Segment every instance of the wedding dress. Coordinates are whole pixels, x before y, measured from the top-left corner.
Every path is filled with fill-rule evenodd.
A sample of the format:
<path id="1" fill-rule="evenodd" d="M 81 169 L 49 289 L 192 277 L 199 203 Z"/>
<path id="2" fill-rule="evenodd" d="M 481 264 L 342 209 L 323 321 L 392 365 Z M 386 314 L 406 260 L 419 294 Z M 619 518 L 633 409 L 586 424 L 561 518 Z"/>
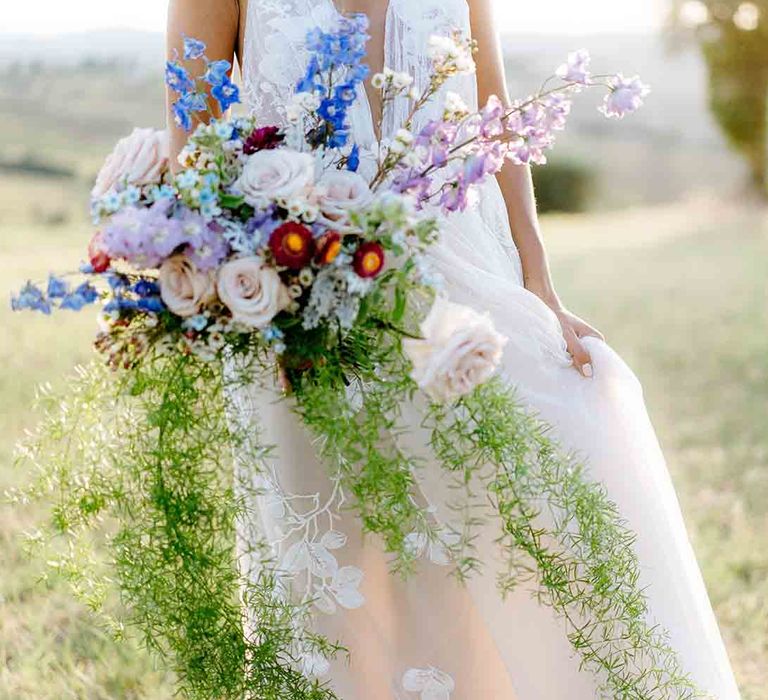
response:
<path id="1" fill-rule="evenodd" d="M 305 672 L 326 679 L 343 700 L 585 700 L 600 697 L 594 677 L 580 667 L 561 623 L 523 588 L 502 601 L 493 571 L 495 530 L 489 525 L 479 545 L 489 569 L 462 586 L 447 575 L 448 551 L 437 543 L 426 548 L 418 573 L 406 581 L 389 573 L 387 558 L 373 538 L 364 539 L 352 513 L 344 508 L 344 493 L 316 457 L 313 442 L 276 388 L 256 383 L 238 395 L 238 409 L 264 444 L 277 446 L 266 460 L 266 472 L 257 475 L 247 459 L 238 460 L 239 480 L 259 489 L 250 516 L 239 525 L 242 551 L 265 537 L 294 589 L 315 599 L 317 631 L 346 645 L 352 656 L 332 661 L 310 655 L 303 660 Z M 501 373 L 524 401 L 550 424 L 563 445 L 585 457 L 591 478 L 602 483 L 637 536 L 636 546 L 653 621 L 665 627 L 686 671 L 701 688 L 719 700 L 738 700 L 739 694 L 699 569 L 689 543 L 677 499 L 634 375 L 604 342 L 587 338 L 595 375 L 587 380 L 572 368 L 556 317 L 537 297 L 525 290 L 501 192 L 494 179 L 482 188 L 477 202 L 465 212 L 446 218 L 431 258 L 452 301 L 490 312 L 498 330 L 509 338 Z M 339 16 L 332 0 L 249 0 L 243 74 L 247 104 L 264 125 L 286 123 L 286 106 L 308 61 L 303 46 L 307 31 L 314 27 L 330 28 Z M 465 0 L 391 0 L 386 20 L 386 66 L 412 74 L 422 85 L 431 65 L 426 54 L 429 36 L 459 29 L 469 35 L 469 10 Z M 418 475 L 421 493 L 437 517 L 450 521 L 448 488 L 440 466 L 426 463 Z M 352 110 L 353 136 L 362 147 L 374 148 L 376 140 L 369 102 L 363 95 Z M 446 88 L 459 93 L 471 108 L 478 104 L 474 75 L 454 79 Z M 406 107 L 397 103 L 383 122 L 383 137 L 392 136 Z M 256 576 L 259 560 L 253 554 L 244 566 Z M 412 448 L 427 451 L 416 435 Z"/>

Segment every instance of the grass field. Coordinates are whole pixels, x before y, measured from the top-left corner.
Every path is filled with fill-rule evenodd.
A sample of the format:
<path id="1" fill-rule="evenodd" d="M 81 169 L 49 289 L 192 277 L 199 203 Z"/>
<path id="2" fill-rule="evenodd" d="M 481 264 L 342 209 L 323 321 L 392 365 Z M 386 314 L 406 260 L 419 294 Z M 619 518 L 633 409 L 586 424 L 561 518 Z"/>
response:
<path id="1" fill-rule="evenodd" d="M 768 316 L 765 262 L 768 257 L 768 213 L 700 201 L 667 207 L 605 214 L 551 217 L 545 224 L 562 295 L 574 309 L 594 321 L 639 373 L 677 484 L 693 538 L 746 700 L 768 699 L 768 511 L 768 432 L 765 428 L 765 408 L 768 397 Z M 119 699 L 155 699 L 172 697 L 168 681 L 136 647 L 116 645 L 56 582 L 38 583 L 45 563 L 26 560 L 21 550 L 22 536 L 41 513 L 0 508 L 0 700 Z M 35 420 L 30 408 L 37 383 L 49 380 L 58 387 L 75 364 L 88 360 L 92 318 L 12 316 L 4 302 L 0 313 L 0 490 L 26 478 L 12 466 L 13 444 Z M 78 212 L 86 193 L 77 185 L 0 177 L 0 298 L 28 278 L 77 262 L 89 229 Z M 29 202 L 41 202 L 65 215 L 65 226 L 43 225 L 51 218 L 34 212 Z"/>

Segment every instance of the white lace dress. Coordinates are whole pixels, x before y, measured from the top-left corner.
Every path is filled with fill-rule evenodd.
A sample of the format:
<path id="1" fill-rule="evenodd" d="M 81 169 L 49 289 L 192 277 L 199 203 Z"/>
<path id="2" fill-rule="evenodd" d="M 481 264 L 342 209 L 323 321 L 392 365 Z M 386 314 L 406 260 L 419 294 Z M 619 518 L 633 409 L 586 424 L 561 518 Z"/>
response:
<path id="1" fill-rule="evenodd" d="M 351 650 L 351 661 L 306 657 L 304 671 L 328 679 L 343 700 L 588 700 L 599 697 L 592 675 L 581 671 L 560 623 L 523 589 L 501 601 L 493 571 L 495 525 L 489 524 L 480 547 L 490 569 L 463 587 L 447 576 L 446 550 L 439 546 L 426 547 L 419 573 L 406 582 L 389 574 L 387 559 L 373 539 L 363 540 L 354 517 L 343 509 L 344 494 L 317 459 L 310 439 L 277 390 L 256 385 L 239 396 L 241 417 L 250 421 L 264 443 L 278 447 L 266 460 L 267 474 L 256 477 L 247 459 L 238 464 L 240 478 L 262 490 L 249 519 L 240 526 L 242 549 L 266 537 L 295 593 L 316 600 L 318 631 L 342 642 Z M 491 313 L 499 330 L 509 337 L 502 372 L 523 399 L 552 425 L 563 445 L 584 455 L 593 478 L 603 483 L 637 536 L 637 550 L 654 620 L 668 629 L 683 665 L 699 685 L 719 700 L 736 700 L 739 695 L 702 578 L 687 537 L 678 502 L 634 375 L 611 349 L 600 341 L 589 339 L 595 378 L 585 380 L 571 367 L 557 319 L 537 297 L 524 290 L 519 259 L 513 245 L 503 199 L 495 180 L 485 186 L 477 203 L 466 212 L 445 219 L 433 259 L 453 300 Z M 332 0 L 250 0 L 243 71 L 248 104 L 265 125 L 285 123 L 285 107 L 307 63 L 303 45 L 307 31 L 316 26 L 329 28 L 338 16 Z M 458 28 L 469 34 L 469 11 L 465 0 L 391 0 L 386 21 L 386 66 L 411 73 L 422 84 L 429 67 L 426 51 L 428 36 Z M 422 493 L 437 517 L 450 521 L 448 488 L 439 465 L 426 463 L 418 476 Z M 353 131 L 356 142 L 372 147 L 375 140 L 370 108 L 364 98 L 352 109 Z M 448 85 L 471 105 L 477 104 L 475 78 L 466 76 Z M 403 105 L 397 105 L 383 125 L 383 136 L 391 135 L 402 117 Z M 258 556 L 244 564 L 258 571 Z"/>

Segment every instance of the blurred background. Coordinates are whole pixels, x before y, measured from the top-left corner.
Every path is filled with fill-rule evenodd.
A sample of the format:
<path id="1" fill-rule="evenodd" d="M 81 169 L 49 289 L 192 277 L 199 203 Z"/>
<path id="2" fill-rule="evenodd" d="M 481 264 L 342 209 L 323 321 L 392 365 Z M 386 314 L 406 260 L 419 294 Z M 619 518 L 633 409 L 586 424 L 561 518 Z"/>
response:
<path id="1" fill-rule="evenodd" d="M 768 2 L 631 0 L 538 0 L 534 3 L 497 1 L 512 95 L 529 93 L 575 48 L 591 49 L 596 70 L 638 73 L 654 87 L 646 108 L 623 123 L 609 122 L 597 113 L 598 94 L 585 94 L 548 167 L 535 171 L 544 227 L 561 295 L 573 310 L 593 321 L 639 374 L 677 486 L 693 540 L 746 700 L 768 700 L 768 432 L 764 422 L 768 394 L 767 173 Z M 5 298 L 28 278 L 43 278 L 49 269 L 76 268 L 90 234 L 87 213 L 88 190 L 102 161 L 117 139 L 134 127 L 163 125 L 162 33 L 166 3 L 161 1 L 39 0 L 35 3 L 4 2 L 0 16 L 0 295 Z M 116 643 L 45 569 L 45 564 L 25 557 L 21 543 L 41 513 L 0 507 L 0 700 L 82 698 L 171 698 L 170 683 L 137 644 Z M 26 478 L 14 464 L 14 444 L 35 421 L 32 406 L 37 385 L 49 381 L 58 388 L 75 365 L 89 360 L 93 322 L 89 315 L 49 319 L 12 315 L 3 303 L 0 320 L 0 491 Z"/>

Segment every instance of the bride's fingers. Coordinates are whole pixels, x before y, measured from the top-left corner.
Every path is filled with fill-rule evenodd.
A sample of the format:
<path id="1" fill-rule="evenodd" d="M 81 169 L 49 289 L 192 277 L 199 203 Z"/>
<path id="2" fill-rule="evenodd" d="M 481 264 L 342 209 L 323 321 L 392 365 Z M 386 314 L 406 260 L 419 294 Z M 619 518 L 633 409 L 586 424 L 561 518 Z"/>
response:
<path id="1" fill-rule="evenodd" d="M 575 331 L 571 328 L 564 328 L 564 335 L 568 351 L 572 356 L 574 365 L 579 372 L 585 377 L 590 378 L 593 376 L 593 370 L 591 362 L 591 357 L 589 353 L 581 342 Z"/>
<path id="2" fill-rule="evenodd" d="M 578 326 L 575 329 L 578 338 L 591 337 L 597 338 L 602 341 L 606 341 L 604 335 L 598 330 L 586 323 L 583 323 Z"/>

